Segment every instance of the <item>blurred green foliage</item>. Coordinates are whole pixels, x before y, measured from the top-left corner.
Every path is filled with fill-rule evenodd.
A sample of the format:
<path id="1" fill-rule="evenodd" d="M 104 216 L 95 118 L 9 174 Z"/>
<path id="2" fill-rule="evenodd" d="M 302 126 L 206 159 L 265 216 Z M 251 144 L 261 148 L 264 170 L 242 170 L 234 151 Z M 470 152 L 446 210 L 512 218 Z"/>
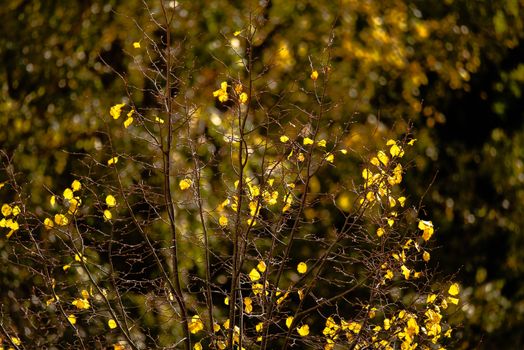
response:
<path id="1" fill-rule="evenodd" d="M 326 57 L 326 48 L 331 41 L 330 119 L 343 121 L 357 116 L 345 144 L 365 156 L 375 143 L 402 133 L 410 122 L 414 127 L 418 155 L 408 176 L 409 192 L 413 197 L 425 195 L 426 208 L 438 229 L 436 237 L 441 248 L 433 253 L 433 258 L 448 275 L 457 272 L 466 296 L 462 314 L 457 315 L 459 348 L 523 348 L 524 302 L 524 215 L 524 138 L 522 96 L 524 85 L 524 2 L 516 0 L 478 1 L 322 1 L 277 1 L 269 1 L 261 11 L 255 12 L 255 1 L 180 1 L 173 33 L 183 69 L 180 73 L 195 105 L 208 106 L 201 111 L 202 123 L 212 123 L 220 111 L 210 94 L 226 76 L 241 77 L 243 69 L 234 50 L 242 50 L 242 36 L 233 36 L 233 32 L 246 29 L 250 13 L 254 13 L 259 27 L 254 44 L 255 70 L 269 69 L 256 88 L 269 92 L 263 97 L 269 106 L 286 96 L 291 104 L 307 107 L 312 100 L 296 89 L 296 81 L 307 79 Z M 132 43 L 139 40 L 144 48 L 151 44 L 146 36 L 160 43 L 163 39 L 147 13 L 158 13 L 158 2 L 147 2 L 148 11 L 142 1 L 38 1 L 10 0 L 0 8 L 0 56 L 0 140 L 2 149 L 12 158 L 16 171 L 24 175 L 24 184 L 34 205 L 43 205 L 49 193 L 44 189 L 68 187 L 73 177 L 85 175 L 75 153 L 86 153 L 101 161 L 106 149 L 108 127 L 104 122 L 110 106 L 126 98 L 126 87 L 117 74 L 127 77 L 134 102 L 141 108 L 153 108 L 156 102 L 147 92 L 151 87 L 137 66 L 145 61 L 145 51 L 133 49 Z M 30 293 L 23 284 L 28 272 L 10 264 L 0 272 L 1 304 L 8 305 L 12 294 Z M 340 164 L 338 172 L 321 174 L 323 181 L 316 186 L 329 186 L 330 178 L 359 173 Z M 1 262 L 7 262 L 9 246 L 3 237 L 0 241 Z M 132 153 L 139 153 L 138 146 L 123 138 L 117 141 Z M 139 168 L 134 168 L 130 176 L 140 177 Z M 285 105 L 274 113 L 287 113 Z M 210 131 L 210 139 L 222 137 Z"/>

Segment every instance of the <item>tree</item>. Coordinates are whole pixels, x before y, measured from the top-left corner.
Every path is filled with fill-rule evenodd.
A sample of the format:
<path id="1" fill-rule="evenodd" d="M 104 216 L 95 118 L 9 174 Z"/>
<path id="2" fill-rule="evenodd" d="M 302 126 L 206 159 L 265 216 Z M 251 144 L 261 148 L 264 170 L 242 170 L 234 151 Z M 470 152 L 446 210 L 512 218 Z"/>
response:
<path id="1" fill-rule="evenodd" d="M 300 61 L 282 40 L 272 55 L 262 50 L 269 38 L 267 16 L 271 6 L 252 7 L 242 26 L 223 33 L 230 50 L 213 62 L 228 68 L 212 90 L 198 83 L 207 71 L 199 66 L 191 44 L 196 42 L 180 23 L 188 18 L 185 5 L 161 2 L 154 8 L 145 8 L 150 17 L 148 27 L 138 24 L 143 36 L 129 43 L 134 72 L 114 68 L 113 72 L 121 78 L 126 96 L 104 112 L 97 124 L 95 150 L 76 150 L 68 155 L 77 161 L 67 186 L 49 186 L 46 202 L 35 202 L 18 172 L 18 155 L 3 151 L 6 179 L 2 189 L 12 198 L 2 203 L 2 227 L 6 229 L 7 260 L 21 272 L 16 280 L 31 288 L 20 288 L 4 297 L 12 303 L 1 319 L 4 341 L 14 348 L 47 346 L 85 348 L 112 346 L 116 348 L 285 348 L 297 346 L 312 348 L 412 348 L 449 342 L 452 328 L 443 317 L 443 310 L 457 308 L 459 284 L 431 279 L 429 242 L 435 230 L 420 204 L 410 201 L 399 188 L 405 169 L 401 159 L 416 141 L 406 127 L 402 138 L 384 139 L 379 150 L 348 148 L 353 119 L 342 118 L 342 102 L 333 86 L 336 52 L 338 18 L 332 18 L 317 49 Z M 336 177 L 338 166 L 358 168 L 358 176 Z"/>

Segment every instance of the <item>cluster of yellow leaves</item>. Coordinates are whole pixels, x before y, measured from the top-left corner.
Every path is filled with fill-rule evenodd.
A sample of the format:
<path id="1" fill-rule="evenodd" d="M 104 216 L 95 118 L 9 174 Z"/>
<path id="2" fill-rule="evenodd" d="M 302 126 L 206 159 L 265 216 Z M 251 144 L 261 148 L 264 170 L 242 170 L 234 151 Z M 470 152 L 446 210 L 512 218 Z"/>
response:
<path id="1" fill-rule="evenodd" d="M 371 158 L 370 162 L 377 170 L 371 170 L 371 167 L 364 168 L 362 172 L 362 176 L 365 182 L 364 185 L 365 192 L 363 197 L 360 201 L 361 204 L 367 203 L 372 206 L 376 203 L 381 202 L 381 206 L 386 214 L 376 231 L 376 235 L 380 238 L 387 234 L 390 228 L 394 226 L 398 216 L 397 205 L 404 207 L 407 199 L 403 196 L 397 197 L 393 195 L 394 189 L 392 187 L 402 182 L 403 167 L 398 160 L 404 156 L 404 147 L 399 141 L 391 140 L 386 141 L 387 150 L 380 150 Z M 421 277 L 423 273 L 412 270 L 406 266 L 407 259 L 406 252 L 413 246 L 419 253 L 421 250 L 419 243 L 409 239 L 402 247 L 401 252 L 392 254 L 393 258 L 398 261 L 399 273 L 407 280 L 411 278 L 415 279 Z M 419 220 L 418 224 L 418 228 L 423 231 L 422 237 L 423 241 L 427 241 L 432 237 L 434 230 L 432 222 L 424 220 Z M 394 271 L 390 269 L 387 262 L 381 266 L 385 270 L 383 283 L 394 278 Z M 429 252 L 422 250 L 422 257 L 423 261 L 428 262 L 431 258 Z M 413 139 L 406 144 L 411 146 L 417 140 Z"/>
<path id="2" fill-rule="evenodd" d="M 1 212 L 3 217 L 0 221 L 0 227 L 10 229 L 6 236 L 8 239 L 12 234 L 17 231 L 20 227 L 17 221 L 17 218 L 21 211 L 18 205 L 11 207 L 11 205 L 4 203 L 1 208 Z"/>
<path id="3" fill-rule="evenodd" d="M 399 331 L 399 337 L 403 342 L 401 346 L 402 349 L 414 349 L 419 345 L 415 341 L 415 337 L 419 334 L 420 328 L 414 315 L 408 314 L 406 323 L 404 327 L 400 333 Z"/>
<path id="4" fill-rule="evenodd" d="M 306 158 L 304 152 L 303 154 L 303 149 L 292 149 L 287 158 L 289 161 L 297 150 L 296 160 L 299 162 L 304 162 Z M 323 160 L 330 163 L 334 163 L 335 157 L 334 153 L 329 152 L 325 152 L 323 156 Z M 308 137 L 304 137 L 302 141 L 303 146 L 307 146 L 316 144 L 314 140 Z M 316 142 L 317 146 L 321 148 L 326 148 L 327 142 L 324 138 Z M 281 135 L 279 139 L 281 143 L 287 143 L 291 139 L 286 135 Z M 343 153 L 344 155 L 348 152 L 344 149 L 339 151 Z"/>
<path id="5" fill-rule="evenodd" d="M 106 196 L 105 200 L 106 206 L 107 204 L 107 209 L 104 209 L 103 214 L 104 221 L 110 221 L 113 217 L 113 215 L 109 208 L 114 208 L 117 204 L 115 197 L 112 195 L 110 194 Z"/>
<path id="6" fill-rule="evenodd" d="M 300 336 L 304 337 L 308 335 L 309 335 L 310 329 L 309 330 L 309 325 L 305 324 L 304 324 L 299 327 L 296 328 L 297 331 Z M 294 319 L 294 317 L 290 316 L 288 317 L 287 317 L 285 322 L 286 326 L 288 329 L 292 327 Z"/>
<path id="7" fill-rule="evenodd" d="M 343 319 L 340 320 L 340 324 L 336 322 L 332 315 L 326 319 L 325 326 L 322 333 L 326 338 L 326 343 L 324 347 L 325 350 L 330 350 L 334 349 L 336 341 L 340 339 L 340 335 L 343 334 L 345 335 L 347 340 L 351 341 L 355 335 L 360 333 L 362 328 L 362 324 L 358 322 L 352 321 L 347 321 Z"/>
<path id="8" fill-rule="evenodd" d="M 73 300 L 72 303 L 73 306 L 80 310 L 85 310 L 90 308 L 91 306 L 89 300 L 90 295 L 88 291 L 84 290 L 83 289 L 81 293 L 82 297 L 83 298 L 78 298 Z"/>
<path id="9" fill-rule="evenodd" d="M 62 194 L 63 204 L 68 208 L 67 214 L 74 216 L 77 212 L 79 207 L 82 203 L 81 199 L 76 193 L 82 189 L 82 185 L 80 181 L 74 180 L 71 185 L 71 186 L 65 189 Z M 61 213 L 58 213 L 54 215 L 53 219 L 49 218 L 44 218 L 44 228 L 48 229 L 52 229 L 55 225 L 60 226 L 67 226 L 70 221 L 69 217 L 65 214 Z M 57 197 L 54 195 L 52 195 L 49 200 L 50 205 L 54 208 L 57 202 Z"/>
<path id="10" fill-rule="evenodd" d="M 395 343 L 397 337 L 401 342 L 400 349 L 415 349 L 420 347 L 418 336 L 422 333 L 422 339 L 429 338 L 432 344 L 438 344 L 442 336 L 449 338 L 452 331 L 451 327 L 445 326 L 441 323 L 443 316 L 440 310 L 447 308 L 447 303 L 445 297 L 439 306 L 436 304 L 437 294 L 431 294 L 427 296 L 425 308 L 421 310 L 418 316 L 405 310 L 399 310 L 397 314 L 383 319 L 382 325 L 378 324 L 372 329 L 375 334 L 371 339 L 376 348 L 382 348 L 388 350 L 392 350 L 395 348 L 391 344 Z M 333 336 L 336 327 L 333 327 L 332 320 L 328 319 L 324 333 Z M 458 285 L 452 284 L 447 294 L 454 293 L 458 293 Z M 385 331 L 381 337 L 378 336 L 380 331 Z M 448 327 L 445 332 L 442 331 L 443 327 Z M 425 316 L 422 321 L 420 315 Z M 375 316 L 373 311 L 373 317 Z M 330 347 L 325 348 L 332 349 Z"/>
<path id="11" fill-rule="evenodd" d="M 189 330 L 192 334 L 195 334 L 203 330 L 204 329 L 204 325 L 202 321 L 198 315 L 194 315 L 188 324 Z"/>
<path id="12" fill-rule="evenodd" d="M 118 156 L 116 156 L 111 158 L 107 161 L 107 165 L 109 166 L 117 164 L 119 159 Z"/>
<path id="13" fill-rule="evenodd" d="M 427 263 L 430 259 L 430 253 L 422 249 L 421 245 L 417 241 L 412 239 L 408 239 L 401 247 L 400 252 L 393 252 L 391 255 L 398 263 L 400 267 L 400 272 L 404 279 L 409 280 L 410 278 L 417 279 L 422 276 L 422 272 L 411 270 L 405 265 L 408 260 L 408 253 L 410 249 L 415 248 L 418 254 L 422 252 L 422 260 Z M 384 279 L 382 283 L 384 283 L 388 280 L 393 280 L 394 274 L 392 270 L 388 268 L 388 263 L 386 262 L 380 267 L 385 270 Z"/>
<path id="14" fill-rule="evenodd" d="M 271 178 L 266 181 L 267 189 L 262 190 L 260 186 L 256 184 L 254 179 L 246 179 L 244 182 L 246 189 L 246 193 L 250 201 L 248 203 L 249 217 L 246 221 L 247 224 L 251 226 L 257 223 L 256 219 L 265 204 L 267 209 L 268 208 L 277 204 L 280 195 L 278 190 L 273 190 L 274 179 Z M 230 198 L 225 199 L 217 208 L 217 210 L 220 214 L 218 221 L 221 227 L 226 227 L 229 221 L 224 211 L 225 208 L 229 206 L 235 213 L 238 209 L 238 197 L 235 195 Z M 284 205 L 283 212 L 289 209 L 293 200 L 293 196 L 287 196 L 284 201 Z M 235 183 L 235 190 L 238 186 L 239 182 L 238 179 Z"/>
<path id="15" fill-rule="evenodd" d="M 228 86 L 227 81 L 226 83 L 225 81 L 221 83 L 221 85 L 220 89 L 216 90 L 213 92 L 213 96 L 218 98 L 219 101 L 223 103 L 228 101 L 229 97 L 227 90 Z"/>
<path id="16" fill-rule="evenodd" d="M 365 181 L 364 188 L 366 191 L 364 198 L 361 198 L 360 203 L 368 202 L 373 204 L 377 201 L 385 200 L 387 205 L 391 208 L 397 207 L 397 202 L 402 208 L 405 204 L 406 198 L 402 196 L 397 198 L 392 195 L 392 187 L 402 182 L 402 178 L 403 170 L 402 165 L 397 161 L 404 156 L 404 150 L 402 146 L 398 141 L 392 140 L 388 140 L 386 144 L 389 148 L 389 156 L 385 151 L 381 150 L 377 152 L 376 156 L 372 157 L 370 162 L 378 171 L 374 172 L 368 168 L 364 168 L 362 172 L 362 176 Z M 392 226 L 394 223 L 394 218 L 390 218 L 387 225 Z M 390 215 L 395 216 L 397 212 L 393 211 Z M 383 230 L 377 233 L 383 234 Z M 411 141 L 407 144 L 413 144 Z"/>
<path id="17" fill-rule="evenodd" d="M 110 114 L 115 120 L 120 118 L 122 112 L 122 108 L 127 104 L 123 103 L 120 103 L 115 105 L 110 108 Z M 127 113 L 127 118 L 124 122 L 123 124 L 125 128 L 127 128 L 132 124 L 133 120 L 134 120 L 132 116 L 134 115 L 135 111 L 136 110 L 132 109 Z M 139 45 L 137 46 L 140 47 L 140 43 L 134 43 Z"/>
<path id="18" fill-rule="evenodd" d="M 253 310 L 252 299 L 249 297 L 245 297 L 243 300 L 245 311 L 246 314 L 250 314 Z"/>
<path id="19" fill-rule="evenodd" d="M 87 258 L 81 253 L 77 253 L 79 254 L 75 254 L 74 259 L 74 261 L 78 262 L 87 263 Z M 66 271 L 71 268 L 71 267 L 74 262 L 71 262 L 63 266 L 63 270 Z"/>
<path id="20" fill-rule="evenodd" d="M 425 240 L 423 241 L 428 241 L 431 237 L 433 235 L 434 231 L 433 225 L 431 221 L 428 221 L 420 220 L 418 226 L 419 229 L 423 231 L 422 238 Z"/>

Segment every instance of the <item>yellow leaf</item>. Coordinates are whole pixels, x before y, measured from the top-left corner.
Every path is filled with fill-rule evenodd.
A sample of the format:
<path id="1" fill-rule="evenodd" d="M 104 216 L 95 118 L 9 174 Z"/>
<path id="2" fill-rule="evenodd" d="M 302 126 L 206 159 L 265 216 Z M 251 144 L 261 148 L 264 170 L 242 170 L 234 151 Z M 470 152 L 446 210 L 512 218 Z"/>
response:
<path id="1" fill-rule="evenodd" d="M 403 151 L 402 147 L 401 147 L 396 144 L 393 144 L 390 149 L 390 153 L 392 157 L 401 157 L 404 155 L 404 151 Z"/>
<path id="2" fill-rule="evenodd" d="M 250 280 L 252 281 L 256 281 L 260 279 L 261 277 L 260 273 L 254 268 L 253 268 L 249 274 Z"/>
<path id="3" fill-rule="evenodd" d="M 68 218 L 65 215 L 61 214 L 57 214 L 54 216 L 54 220 L 57 225 L 62 226 L 66 226 L 69 222 Z"/>
<path id="4" fill-rule="evenodd" d="M 264 261 L 259 261 L 258 266 L 257 264 L 257 268 L 260 272 L 264 273 L 266 270 L 266 265 Z"/>
<path id="5" fill-rule="evenodd" d="M 220 226 L 224 227 L 228 225 L 228 218 L 224 216 L 220 216 L 219 221 Z"/>
<path id="6" fill-rule="evenodd" d="M 426 263 L 427 262 L 430 260 L 430 253 L 425 251 L 423 254 L 423 259 Z"/>
<path id="7" fill-rule="evenodd" d="M 70 199 L 69 203 L 70 203 L 68 210 L 68 213 L 74 215 L 76 212 L 80 203 L 79 199 L 77 199 L 78 197 L 76 198 L 74 198 Z"/>
<path id="8" fill-rule="evenodd" d="M 193 334 L 195 334 L 204 329 L 204 325 L 199 316 L 198 315 L 194 315 L 189 323 L 188 327 L 190 332 Z"/>
<path id="9" fill-rule="evenodd" d="M 81 294 L 84 299 L 88 299 L 90 296 L 88 291 L 84 289 L 81 292 Z"/>
<path id="10" fill-rule="evenodd" d="M 253 308 L 251 300 L 249 297 L 247 297 L 245 298 L 244 299 L 245 313 L 248 314 L 250 314 L 252 312 Z"/>
<path id="11" fill-rule="evenodd" d="M 235 84 L 234 87 L 235 92 L 238 94 L 242 93 L 243 89 L 243 85 L 241 84 Z"/>
<path id="12" fill-rule="evenodd" d="M 11 337 L 11 340 L 13 344 L 17 346 L 21 345 L 21 340 L 17 337 Z"/>
<path id="13" fill-rule="evenodd" d="M 13 216 L 17 216 L 19 215 L 21 211 L 18 205 L 15 205 L 12 210 L 12 214 Z"/>
<path id="14" fill-rule="evenodd" d="M 298 328 L 297 329 L 298 334 L 303 337 L 307 336 L 309 333 L 309 326 L 306 324 Z"/>
<path id="15" fill-rule="evenodd" d="M 283 296 L 278 299 L 277 300 L 277 305 L 279 305 L 283 302 L 284 302 L 287 297 L 288 297 L 289 293 L 288 290 Z M 281 292 L 280 291 L 275 295 L 279 296 Z"/>
<path id="16" fill-rule="evenodd" d="M 86 299 L 75 299 L 72 303 L 73 306 L 77 307 L 77 308 L 82 310 L 87 309 L 91 308 L 90 307 L 89 301 Z"/>
<path id="17" fill-rule="evenodd" d="M 410 275 L 411 271 L 404 265 L 401 266 L 402 273 L 406 280 L 409 280 Z"/>
<path id="18" fill-rule="evenodd" d="M 191 187 L 192 183 L 193 183 L 191 179 L 185 178 L 187 179 L 184 179 L 180 180 L 179 185 L 180 189 L 182 190 L 186 190 Z"/>
<path id="19" fill-rule="evenodd" d="M 378 228 L 376 233 L 378 237 L 381 237 L 385 232 L 386 231 L 382 228 Z"/>
<path id="20" fill-rule="evenodd" d="M 310 145 L 314 143 L 315 142 L 311 139 L 307 137 L 306 136 L 303 140 L 303 145 Z"/>
<path id="21" fill-rule="evenodd" d="M 141 48 L 140 42 L 133 42 L 133 47 L 136 49 Z"/>
<path id="22" fill-rule="evenodd" d="M 107 208 L 103 213 L 103 217 L 105 221 L 108 221 L 112 219 L 112 214 Z"/>
<path id="23" fill-rule="evenodd" d="M 460 290 L 458 283 L 453 283 L 449 288 L 448 293 L 453 296 L 459 295 L 458 294 Z"/>
<path id="24" fill-rule="evenodd" d="M 115 197 L 111 195 L 107 195 L 105 200 L 107 205 L 111 208 L 116 206 L 116 201 Z"/>
<path id="25" fill-rule="evenodd" d="M 202 350 L 203 348 L 200 342 L 196 343 L 195 343 L 193 347 L 193 350 Z"/>
<path id="26" fill-rule="evenodd" d="M 76 316 L 72 314 L 69 314 L 67 318 L 69 322 L 73 325 L 76 324 Z"/>
<path id="27" fill-rule="evenodd" d="M 44 227 L 47 229 L 51 229 L 55 226 L 54 225 L 53 221 L 49 218 L 45 218 L 44 221 Z"/>
<path id="28" fill-rule="evenodd" d="M 294 318 L 291 316 L 289 316 L 286 320 L 286 325 L 288 329 L 291 327 L 292 323 Z"/>
<path id="29" fill-rule="evenodd" d="M 15 231 L 16 230 L 12 229 L 7 233 L 6 238 L 10 238 L 13 234 Z"/>
<path id="30" fill-rule="evenodd" d="M 131 125 L 134 119 L 132 117 L 128 117 L 124 122 L 124 127 L 127 128 Z"/>
<path id="31" fill-rule="evenodd" d="M 53 196 L 51 196 L 49 202 L 52 207 L 54 207 L 56 203 L 56 198 L 53 194 Z"/>
<path id="32" fill-rule="evenodd" d="M 436 294 L 431 294 L 427 296 L 427 298 L 426 303 L 430 304 L 434 302 L 436 300 L 437 296 Z"/>
<path id="33" fill-rule="evenodd" d="M 110 329 L 115 329 L 117 326 L 117 324 L 115 320 L 114 319 L 110 319 L 108 322 L 108 325 Z"/>
<path id="34" fill-rule="evenodd" d="M 419 229 L 423 230 L 423 233 L 422 238 L 426 241 L 428 241 L 430 239 L 434 232 L 433 223 L 430 221 L 420 220 L 418 226 Z"/>
<path id="35" fill-rule="evenodd" d="M 389 202 L 390 208 L 392 208 L 396 206 L 396 200 L 392 197 L 390 197 L 388 198 Z"/>
<path id="36" fill-rule="evenodd" d="M 85 257 L 80 253 L 79 254 L 75 254 L 74 259 L 74 260 L 78 262 L 82 261 L 87 262 L 87 258 Z"/>
<path id="37" fill-rule="evenodd" d="M 71 185 L 71 187 L 74 193 L 75 192 L 80 190 L 82 186 L 80 182 L 78 180 L 74 180 Z"/>
<path id="38" fill-rule="evenodd" d="M 125 103 L 120 103 L 122 104 L 117 104 L 111 107 L 110 111 L 110 115 L 115 119 L 117 119 L 120 117 L 122 108 L 123 107 L 125 106 Z"/>
<path id="39" fill-rule="evenodd" d="M 319 75 L 318 71 L 314 70 L 314 72 L 313 70 L 310 76 L 313 81 L 316 81 L 317 80 Z"/>
<path id="40" fill-rule="evenodd" d="M 389 139 L 386 144 L 388 146 L 396 144 L 396 141 L 391 139 Z"/>
<path id="41" fill-rule="evenodd" d="M 248 95 L 244 92 L 242 93 L 241 93 L 239 97 L 239 101 L 241 104 L 245 104 L 246 103 L 248 99 Z"/>
<path id="42" fill-rule="evenodd" d="M 287 135 L 283 135 L 281 136 L 280 137 L 280 141 L 283 143 L 285 143 L 289 141 L 289 137 L 285 136 Z"/>
<path id="43" fill-rule="evenodd" d="M 389 162 L 389 158 L 383 151 L 379 151 L 377 154 L 378 159 L 383 165 L 387 166 Z"/>
<path id="44" fill-rule="evenodd" d="M 306 263 L 302 262 L 300 262 L 297 267 L 297 269 L 298 273 L 303 274 L 305 274 L 306 273 L 308 268 Z"/>
<path id="45" fill-rule="evenodd" d="M 252 290 L 255 295 L 258 295 L 262 293 L 264 288 L 262 284 L 258 283 L 254 283 L 252 286 Z M 269 293 L 266 289 L 266 296 Z"/>
<path id="46" fill-rule="evenodd" d="M 458 305 L 459 299 L 457 298 L 451 297 L 449 297 L 447 298 L 449 302 L 455 305 Z"/>
<path id="47" fill-rule="evenodd" d="M 11 206 L 7 204 L 3 204 L 1 209 L 2 215 L 6 217 L 12 214 L 12 210 Z"/>

